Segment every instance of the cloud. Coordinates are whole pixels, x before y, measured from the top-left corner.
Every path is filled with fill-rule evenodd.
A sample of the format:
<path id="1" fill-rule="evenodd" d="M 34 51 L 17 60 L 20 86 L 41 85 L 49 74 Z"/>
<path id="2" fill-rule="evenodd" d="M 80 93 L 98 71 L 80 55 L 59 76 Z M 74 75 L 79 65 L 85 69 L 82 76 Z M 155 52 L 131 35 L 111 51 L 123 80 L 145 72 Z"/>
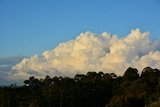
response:
<path id="1" fill-rule="evenodd" d="M 8 75 L 7 72 L 8 74 L 11 70 L 11 67 L 5 66 L 6 67 L 0 66 L 0 86 L 5 85 L 10 85 L 12 82 L 8 80 L 7 79 Z"/>
<path id="2" fill-rule="evenodd" d="M 72 76 L 78 73 L 85 73 L 89 71 L 94 71 L 113 72 L 121 76 L 127 68 L 131 66 L 132 67 L 136 67 L 140 71 L 147 66 L 155 67 L 160 69 L 160 41 L 156 40 L 151 40 L 149 36 L 150 36 L 149 32 L 142 32 L 138 29 L 134 29 L 125 37 L 121 38 L 116 35 L 113 35 L 109 33 L 105 32 L 101 34 L 96 34 L 89 32 L 81 33 L 76 39 L 63 43 L 59 44 L 57 47 L 52 50 L 46 51 L 39 55 L 34 56 L 29 58 L 25 58 L 19 63 L 13 67 L 11 72 L 9 72 L 9 79 L 25 79 L 32 75 L 39 77 L 43 77 L 47 75 L 52 75 Z"/>
<path id="3" fill-rule="evenodd" d="M 10 84 L 14 82 L 6 79 L 8 79 L 8 73 L 11 72 L 12 67 L 16 65 L 16 64 L 21 62 L 22 61 L 24 57 L 22 56 L 10 56 L 8 57 L 0 57 L 0 86 L 5 85 L 10 85 Z"/>
<path id="4" fill-rule="evenodd" d="M 15 65 L 23 60 L 24 57 L 22 56 L 11 56 L 7 57 L 0 57 L 0 66 L 11 66 Z"/>

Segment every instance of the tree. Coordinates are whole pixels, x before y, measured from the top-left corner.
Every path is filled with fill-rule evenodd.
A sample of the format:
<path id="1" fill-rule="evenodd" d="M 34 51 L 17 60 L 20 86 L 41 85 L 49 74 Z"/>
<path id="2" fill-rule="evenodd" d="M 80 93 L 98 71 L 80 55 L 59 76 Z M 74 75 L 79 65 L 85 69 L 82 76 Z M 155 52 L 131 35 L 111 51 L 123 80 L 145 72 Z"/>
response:
<path id="1" fill-rule="evenodd" d="M 134 68 L 129 67 L 125 72 L 123 76 L 123 79 L 126 81 L 132 82 L 137 79 L 139 78 L 138 70 Z"/>
<path id="2" fill-rule="evenodd" d="M 48 86 L 52 85 L 52 81 L 51 77 L 47 75 L 44 80 L 43 80 L 45 85 Z"/>
<path id="3" fill-rule="evenodd" d="M 27 86 L 29 86 L 30 82 L 29 80 L 24 80 L 24 84 Z"/>
<path id="4" fill-rule="evenodd" d="M 10 107 L 14 106 L 19 107 L 27 107 L 31 106 L 31 107 L 35 106 L 40 107 L 93 107 L 104 107 L 106 104 L 106 107 L 143 107 L 149 105 L 153 106 L 154 102 L 159 104 L 160 92 L 160 70 L 147 67 L 143 69 L 142 73 L 139 78 L 138 70 L 134 68 L 129 67 L 126 71 L 123 76 L 118 76 L 113 73 L 93 72 L 89 72 L 85 75 L 86 74 L 75 74 L 74 78 L 68 77 L 58 77 L 56 76 L 52 78 L 49 76 L 39 79 L 32 76 L 27 80 L 24 81 L 25 86 L 17 87 L 0 87 L 0 107 Z"/>

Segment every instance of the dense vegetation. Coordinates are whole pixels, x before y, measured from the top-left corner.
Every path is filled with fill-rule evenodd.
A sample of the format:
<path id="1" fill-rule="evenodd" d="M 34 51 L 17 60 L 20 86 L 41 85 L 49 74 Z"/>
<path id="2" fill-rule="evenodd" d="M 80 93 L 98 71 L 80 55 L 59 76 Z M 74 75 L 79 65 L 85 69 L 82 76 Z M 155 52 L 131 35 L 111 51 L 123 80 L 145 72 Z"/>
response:
<path id="1" fill-rule="evenodd" d="M 138 73 L 138 70 L 130 67 L 125 72 L 123 76 L 118 76 L 113 73 L 108 73 L 98 72 L 100 73 L 92 72 L 88 72 L 86 75 L 82 74 L 78 74 L 73 77 L 75 78 L 63 77 L 53 77 L 47 76 L 43 79 L 39 79 L 32 76 L 27 80 L 23 81 L 25 85 L 20 87 L 16 87 L 12 84 L 10 87 L 6 87 L 0 88 L 0 107 L 145 107 L 143 106 L 152 107 L 160 107 L 160 70 L 157 69 L 153 69 L 149 67 L 144 68 L 140 76 Z"/>

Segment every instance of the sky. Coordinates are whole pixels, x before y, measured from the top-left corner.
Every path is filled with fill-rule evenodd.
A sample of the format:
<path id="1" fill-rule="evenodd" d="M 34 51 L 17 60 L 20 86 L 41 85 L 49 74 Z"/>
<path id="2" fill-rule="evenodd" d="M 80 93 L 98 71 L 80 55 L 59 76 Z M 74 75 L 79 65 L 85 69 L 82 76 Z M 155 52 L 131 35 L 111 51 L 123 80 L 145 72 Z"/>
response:
<path id="1" fill-rule="evenodd" d="M 0 85 L 9 84 L 14 81 L 24 80 L 33 75 L 39 77 L 44 77 L 51 74 L 53 75 L 72 76 L 78 73 L 85 73 L 92 70 L 108 72 L 109 73 L 113 72 L 119 75 L 123 75 L 124 71 L 129 67 L 134 67 L 141 71 L 147 66 L 160 69 L 160 19 L 160 0 L 0 0 Z"/>
<path id="2" fill-rule="evenodd" d="M 160 22 L 160 0 L 0 0 L 0 57 L 19 56 L 31 56 L 35 54 L 40 54 L 44 51 L 56 47 L 59 43 L 67 41 L 73 39 L 82 32 L 90 31 L 95 33 L 110 32 L 113 34 L 117 34 L 121 36 L 126 36 L 130 30 L 135 28 L 139 28 L 143 31 L 149 31 L 151 34 L 151 38 L 156 39 L 160 39 L 160 32 L 159 28 Z"/>

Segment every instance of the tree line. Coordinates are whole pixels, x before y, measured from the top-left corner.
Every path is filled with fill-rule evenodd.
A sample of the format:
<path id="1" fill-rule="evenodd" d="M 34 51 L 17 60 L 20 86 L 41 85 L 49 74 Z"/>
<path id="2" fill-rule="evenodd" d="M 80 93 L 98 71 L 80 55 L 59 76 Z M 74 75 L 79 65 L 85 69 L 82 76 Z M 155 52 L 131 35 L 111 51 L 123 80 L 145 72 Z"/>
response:
<path id="1" fill-rule="evenodd" d="M 12 86 L 8 87 L 0 87 L 0 107 L 160 107 L 160 69 L 152 69 L 151 67 L 147 67 L 143 69 L 141 74 L 139 74 L 137 69 L 129 67 L 122 76 L 118 76 L 113 73 L 93 72 L 89 72 L 86 74 L 76 74 L 73 78 L 69 77 L 54 76 L 54 77 L 47 76 L 44 78 L 39 79 L 33 76 L 31 76 L 28 80 L 24 80 L 24 85 L 19 87 Z"/>

